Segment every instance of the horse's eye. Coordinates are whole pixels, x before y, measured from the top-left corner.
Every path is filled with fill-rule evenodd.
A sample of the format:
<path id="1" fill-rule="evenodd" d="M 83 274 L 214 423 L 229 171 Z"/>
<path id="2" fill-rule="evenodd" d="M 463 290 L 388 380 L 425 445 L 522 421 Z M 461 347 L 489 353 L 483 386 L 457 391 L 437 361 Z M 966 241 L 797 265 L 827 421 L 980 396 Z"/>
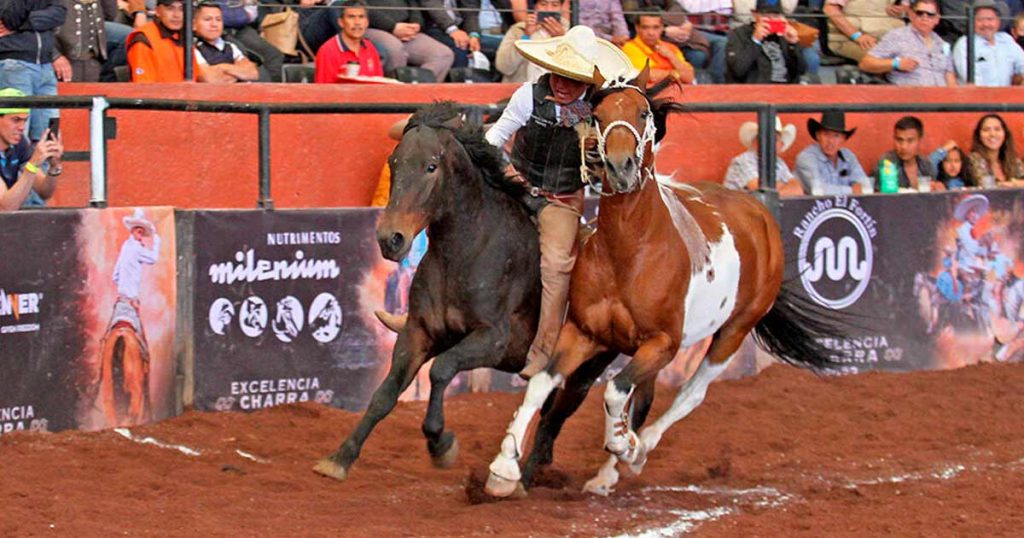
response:
<path id="1" fill-rule="evenodd" d="M 641 118 L 646 120 L 647 119 L 651 117 L 651 112 L 646 110 L 641 113 Z"/>
<path id="2" fill-rule="evenodd" d="M 437 170 L 437 166 L 435 163 L 431 163 L 427 165 L 426 169 L 427 173 L 432 173 L 436 171 Z"/>

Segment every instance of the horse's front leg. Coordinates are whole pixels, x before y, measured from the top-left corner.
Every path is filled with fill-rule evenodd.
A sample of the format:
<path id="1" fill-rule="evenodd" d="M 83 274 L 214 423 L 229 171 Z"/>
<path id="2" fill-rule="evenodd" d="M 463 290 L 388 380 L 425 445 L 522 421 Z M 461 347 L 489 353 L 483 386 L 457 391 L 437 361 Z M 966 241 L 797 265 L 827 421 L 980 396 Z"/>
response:
<path id="1" fill-rule="evenodd" d="M 458 451 L 458 445 L 453 433 L 444 431 L 444 413 L 443 406 L 445 389 L 459 372 L 481 367 L 493 367 L 501 361 L 508 346 L 509 336 L 507 331 L 492 327 L 477 329 L 454 346 L 436 357 L 430 371 L 431 388 L 427 412 L 422 428 L 433 463 L 436 467 L 447 468 L 454 464 Z"/>
<path id="2" fill-rule="evenodd" d="M 522 405 L 517 410 L 502 442 L 500 451 L 489 467 L 490 473 L 484 490 L 490 495 L 497 497 L 507 497 L 516 490 L 522 477 L 518 461 L 522 453 L 524 440 L 530 421 L 551 393 L 555 389 L 582 364 L 603 350 L 588 336 L 582 333 L 570 320 L 561 330 L 555 350 L 553 361 L 546 370 L 535 375 L 530 379 Z"/>
<path id="3" fill-rule="evenodd" d="M 400 333 L 394 349 L 391 368 L 384 380 L 372 396 L 371 401 L 360 422 L 335 453 L 323 459 L 314 467 L 314 472 L 343 481 L 347 478 L 349 469 L 359 456 L 362 446 L 377 423 L 389 414 L 394 407 L 400 394 L 410 385 L 419 369 L 428 357 L 432 343 L 423 329 L 417 324 L 410 324 Z"/>

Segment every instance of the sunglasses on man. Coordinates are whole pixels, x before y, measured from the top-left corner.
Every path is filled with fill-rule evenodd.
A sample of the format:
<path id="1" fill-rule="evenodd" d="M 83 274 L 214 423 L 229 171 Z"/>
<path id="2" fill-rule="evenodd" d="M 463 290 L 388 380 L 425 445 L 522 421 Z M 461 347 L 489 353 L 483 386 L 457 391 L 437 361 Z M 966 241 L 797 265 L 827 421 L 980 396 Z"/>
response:
<path id="1" fill-rule="evenodd" d="M 933 12 L 925 10 L 914 10 L 914 12 L 917 16 L 925 18 L 934 18 L 939 16 L 937 12 Z"/>

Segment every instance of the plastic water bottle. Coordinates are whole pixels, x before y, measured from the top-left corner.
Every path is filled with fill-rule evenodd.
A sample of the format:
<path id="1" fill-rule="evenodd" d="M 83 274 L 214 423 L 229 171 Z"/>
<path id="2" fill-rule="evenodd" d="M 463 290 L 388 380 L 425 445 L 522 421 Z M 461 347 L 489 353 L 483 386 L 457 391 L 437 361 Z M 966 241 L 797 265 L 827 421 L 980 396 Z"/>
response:
<path id="1" fill-rule="evenodd" d="M 883 162 L 879 171 L 880 189 L 880 193 L 898 193 L 899 185 L 898 173 L 895 165 L 890 160 L 886 159 L 882 161 Z"/>

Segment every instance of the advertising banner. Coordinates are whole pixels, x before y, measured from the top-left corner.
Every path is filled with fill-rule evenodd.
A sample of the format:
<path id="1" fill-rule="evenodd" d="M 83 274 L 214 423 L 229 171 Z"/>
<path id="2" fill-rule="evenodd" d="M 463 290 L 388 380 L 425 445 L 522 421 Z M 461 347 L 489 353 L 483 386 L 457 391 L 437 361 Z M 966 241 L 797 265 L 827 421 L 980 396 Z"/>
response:
<path id="1" fill-rule="evenodd" d="M 170 208 L 121 208 L 115 209 L 71 211 L 34 211 L 0 215 L 0 242 L 3 262 L 0 266 L 0 368 L 4 373 L 0 395 L 0 433 L 22 430 L 94 429 L 142 424 L 171 416 L 175 408 L 173 343 L 175 332 L 175 241 L 174 218 Z"/>

